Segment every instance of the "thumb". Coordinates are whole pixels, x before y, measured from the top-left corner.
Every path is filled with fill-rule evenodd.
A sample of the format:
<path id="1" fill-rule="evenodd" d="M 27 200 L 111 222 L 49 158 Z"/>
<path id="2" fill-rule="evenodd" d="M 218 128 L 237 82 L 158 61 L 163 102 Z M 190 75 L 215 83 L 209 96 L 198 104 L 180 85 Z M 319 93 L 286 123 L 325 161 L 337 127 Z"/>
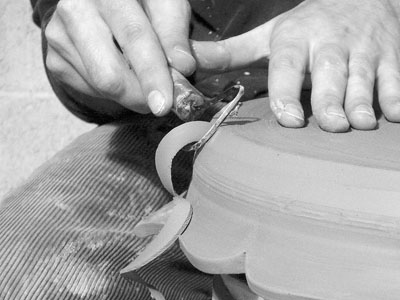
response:
<path id="1" fill-rule="evenodd" d="M 270 40 L 273 29 L 280 16 L 277 16 L 269 21 L 243 34 L 219 41 L 214 42 L 210 41 L 191 41 L 192 50 L 197 62 L 197 66 L 199 69 L 211 71 L 227 71 L 242 68 L 255 63 L 261 60 L 268 59 L 270 54 Z"/>

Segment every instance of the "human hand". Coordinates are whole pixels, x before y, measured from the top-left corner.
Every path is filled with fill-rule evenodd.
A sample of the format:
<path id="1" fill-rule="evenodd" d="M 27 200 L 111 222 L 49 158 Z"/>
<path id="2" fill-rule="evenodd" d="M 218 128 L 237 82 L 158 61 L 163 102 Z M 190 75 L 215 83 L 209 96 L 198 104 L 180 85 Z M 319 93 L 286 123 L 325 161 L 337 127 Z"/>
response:
<path id="1" fill-rule="evenodd" d="M 268 82 L 270 105 L 278 120 L 285 127 L 300 127 L 304 125 L 304 114 L 300 101 L 300 94 L 305 75 L 310 71 L 312 84 L 311 102 L 313 113 L 320 127 L 326 131 L 337 132 L 347 131 L 350 126 L 357 129 L 368 130 L 376 128 L 376 117 L 372 107 L 374 88 L 376 84 L 381 111 L 389 121 L 400 122 L 400 2 L 392 0 L 306 0 L 295 8 L 248 32 L 226 40 L 215 42 L 193 42 L 193 48 L 199 67 L 212 71 L 222 71 L 244 67 L 269 57 L 269 69 Z"/>
<path id="2" fill-rule="evenodd" d="M 59 80 L 81 93 L 91 96 L 112 100 L 131 110 L 141 113 L 147 113 L 151 110 L 156 115 L 164 115 L 170 110 L 173 103 L 173 86 L 168 64 L 183 74 L 188 75 L 194 71 L 196 63 L 190 52 L 188 37 L 190 14 L 190 7 L 187 0 L 148 0 L 144 1 L 134 0 L 60 0 L 45 30 L 48 46 L 46 64 L 49 72 Z M 118 49 L 113 39 L 117 42 L 123 53 Z"/>

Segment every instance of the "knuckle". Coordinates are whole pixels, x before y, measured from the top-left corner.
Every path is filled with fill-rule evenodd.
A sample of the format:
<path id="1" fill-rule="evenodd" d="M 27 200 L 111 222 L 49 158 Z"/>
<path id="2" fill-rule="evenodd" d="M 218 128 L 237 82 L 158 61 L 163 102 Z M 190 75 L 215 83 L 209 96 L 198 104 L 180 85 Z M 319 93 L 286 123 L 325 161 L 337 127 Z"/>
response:
<path id="1" fill-rule="evenodd" d="M 395 85 L 400 89 L 400 70 L 394 70 L 388 74 L 390 77 L 391 82 Z"/>
<path id="2" fill-rule="evenodd" d="M 400 57 L 394 54 L 385 54 L 380 60 L 376 69 L 376 75 L 377 79 L 384 79 L 385 81 L 390 78 L 391 81 L 395 82 L 400 83 Z"/>
<path id="3" fill-rule="evenodd" d="M 270 63 L 271 68 L 276 69 L 286 69 L 295 70 L 299 72 L 305 72 L 305 65 L 302 58 L 300 57 L 299 53 L 301 53 L 297 47 L 293 46 L 287 46 L 289 47 L 282 48 L 272 53 Z"/>
<path id="4" fill-rule="evenodd" d="M 114 14 L 121 10 L 121 2 L 119 1 L 100 0 L 99 0 L 95 0 L 96 5 L 99 9 L 101 11 L 108 11 L 112 14 Z"/>
<path id="5" fill-rule="evenodd" d="M 227 40 L 218 41 L 216 44 L 215 52 L 217 53 L 219 57 L 223 58 L 224 59 L 220 59 L 219 63 L 218 70 L 223 72 L 229 69 L 230 64 L 231 66 L 232 60 L 232 56 L 231 49 L 235 49 L 233 45 L 231 45 L 231 40 L 227 39 Z"/>
<path id="6" fill-rule="evenodd" d="M 60 0 L 57 5 L 56 9 L 57 13 L 61 16 L 67 16 L 71 15 L 75 13 L 80 10 L 79 6 L 80 2 L 79 0 Z"/>
<path id="7" fill-rule="evenodd" d="M 298 43 L 300 42 L 304 42 L 305 37 L 304 36 L 304 31 L 301 25 L 301 20 L 294 16 L 290 16 L 290 18 L 280 18 L 275 25 L 271 34 L 271 48 L 273 48 L 277 45 L 286 45 L 295 41 Z"/>
<path id="8" fill-rule="evenodd" d="M 350 57 L 349 66 L 371 66 L 372 64 L 372 62 L 368 55 L 363 53 L 357 53 L 355 54 L 354 54 Z"/>
<path id="9" fill-rule="evenodd" d="M 392 90 L 400 91 L 400 71 L 390 70 L 386 69 L 381 71 L 380 72 L 378 67 L 378 71 L 376 75 L 376 81 L 378 86 L 379 94 L 381 95 L 386 93 L 382 91 L 394 91 Z"/>
<path id="10" fill-rule="evenodd" d="M 348 70 L 348 59 L 346 54 L 344 50 L 339 46 L 335 44 L 325 45 L 323 47 L 319 48 L 314 60 L 314 65 L 313 69 L 316 68 L 324 70 L 335 70 L 344 75 L 347 76 Z"/>
<path id="11" fill-rule="evenodd" d="M 131 22 L 123 26 L 123 27 L 121 31 L 122 39 L 127 43 L 134 43 L 138 40 L 144 35 L 145 31 L 144 26 L 141 24 L 137 22 Z"/>
<path id="12" fill-rule="evenodd" d="M 375 80 L 374 76 L 374 72 L 373 70 L 374 68 L 370 58 L 367 55 L 363 54 L 357 54 L 350 58 L 349 63 L 349 73 L 350 77 L 353 77 L 358 78 L 371 84 L 373 84 L 374 80 Z"/>
<path id="13" fill-rule="evenodd" d="M 163 45 L 165 50 L 173 50 L 173 49 L 176 45 L 181 43 L 181 39 L 182 35 L 180 34 L 179 33 L 179 29 L 177 29 L 167 28 L 170 26 L 164 26 L 164 28 L 159 30 L 158 31 L 158 36 L 160 40 L 160 44 Z"/>
<path id="14" fill-rule="evenodd" d="M 325 105 L 336 105 L 336 104 L 341 102 L 343 99 L 342 95 L 339 95 L 337 90 L 334 88 L 327 88 L 323 90 L 322 90 L 320 94 L 319 100 Z"/>
<path id="15" fill-rule="evenodd" d="M 109 97 L 118 99 L 123 94 L 125 89 L 122 78 L 118 74 L 113 68 L 105 68 L 99 72 L 95 71 L 90 73 L 91 81 L 93 84 L 95 89 L 99 91 L 102 94 Z"/>
<path id="16" fill-rule="evenodd" d="M 137 73 L 138 78 L 144 79 L 144 80 L 152 78 L 154 78 L 154 74 L 157 74 L 160 69 L 160 66 L 152 65 L 140 65 L 142 66 L 137 66 L 134 68 L 136 73 Z"/>
<path id="17" fill-rule="evenodd" d="M 278 31 L 279 35 L 282 34 L 287 34 L 292 35 L 293 30 L 295 30 L 300 27 L 298 25 L 303 23 L 296 14 L 286 14 L 286 15 L 279 18 L 276 24 L 276 28 L 279 32 Z"/>
<path id="18" fill-rule="evenodd" d="M 318 94 L 313 96 L 312 101 L 312 107 L 313 112 L 318 114 L 321 115 L 325 115 L 328 107 L 336 107 L 336 113 L 340 113 L 342 106 L 338 103 L 340 103 L 344 100 L 342 96 L 337 94 L 338 93 L 334 90 L 329 89 L 321 91 Z"/>
<path id="19" fill-rule="evenodd" d="M 293 15 L 291 15 L 291 16 L 287 18 L 283 18 L 277 23 L 278 33 L 279 35 L 283 34 L 284 36 L 289 37 L 295 36 L 298 34 L 296 34 L 299 28 L 299 24 L 302 24 L 301 20 L 297 17 Z"/>

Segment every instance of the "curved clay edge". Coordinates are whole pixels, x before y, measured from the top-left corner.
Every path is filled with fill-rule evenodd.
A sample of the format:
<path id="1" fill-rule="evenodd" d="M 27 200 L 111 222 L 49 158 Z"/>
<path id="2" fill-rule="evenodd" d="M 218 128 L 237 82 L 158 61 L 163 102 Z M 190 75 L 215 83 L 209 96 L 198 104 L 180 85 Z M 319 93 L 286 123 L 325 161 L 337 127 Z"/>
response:
<path id="1" fill-rule="evenodd" d="M 163 185 L 172 195 L 176 196 L 178 195 L 175 191 L 173 185 L 171 175 L 172 161 L 176 154 L 185 146 L 193 142 L 200 140 L 212 125 L 211 123 L 202 121 L 195 121 L 191 122 L 185 123 L 171 130 L 162 140 L 157 148 L 155 156 L 156 170 Z"/>

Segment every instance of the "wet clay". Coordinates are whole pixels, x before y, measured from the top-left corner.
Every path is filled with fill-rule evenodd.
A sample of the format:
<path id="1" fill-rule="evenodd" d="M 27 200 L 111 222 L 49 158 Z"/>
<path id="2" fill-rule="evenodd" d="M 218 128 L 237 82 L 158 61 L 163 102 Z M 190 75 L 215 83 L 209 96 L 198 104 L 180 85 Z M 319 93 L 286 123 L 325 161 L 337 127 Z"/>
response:
<path id="1" fill-rule="evenodd" d="M 265 299 L 336 299 L 345 300 L 400 299 L 400 125 L 379 119 L 379 129 L 367 132 L 354 130 L 343 134 L 328 133 L 321 130 L 312 117 L 305 128 L 291 129 L 281 127 L 276 121 L 268 107 L 267 98 L 244 103 L 239 112 L 239 116 L 228 121 L 203 148 L 195 162 L 192 182 L 187 197 L 193 207 L 193 218 L 188 228 L 180 239 L 182 249 L 193 264 L 202 271 L 216 274 L 245 273 L 250 288 Z"/>

